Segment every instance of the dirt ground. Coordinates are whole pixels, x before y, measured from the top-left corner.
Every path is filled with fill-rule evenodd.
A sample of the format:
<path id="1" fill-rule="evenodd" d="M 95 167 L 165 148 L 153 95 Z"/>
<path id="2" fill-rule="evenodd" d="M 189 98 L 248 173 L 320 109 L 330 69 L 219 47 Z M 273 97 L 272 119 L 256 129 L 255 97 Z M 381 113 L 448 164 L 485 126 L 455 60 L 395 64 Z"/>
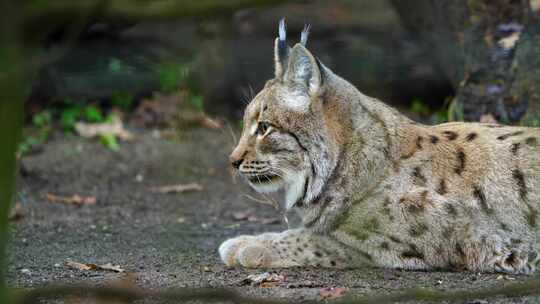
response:
<path id="1" fill-rule="evenodd" d="M 503 276 L 496 274 L 457 273 L 443 272 L 418 272 L 377 269 L 346 270 L 298 269 L 274 270 L 286 279 L 275 286 L 263 287 L 246 283 L 247 276 L 265 271 L 225 267 L 220 261 L 217 252 L 218 245 L 226 239 L 237 235 L 284 230 L 286 226 L 283 221 L 266 223 L 281 216 L 272 208 L 255 202 L 245 197 L 244 193 L 252 193 L 240 182 L 234 182 L 227 168 L 227 156 L 234 144 L 229 132 L 192 129 L 168 136 L 147 130 L 136 131 L 136 141 L 121 144 L 121 150 L 117 153 L 109 151 L 98 142 L 74 137 L 57 137 L 43 147 L 43 151 L 24 157 L 25 176 L 20 178 L 17 199 L 22 205 L 23 217 L 12 224 L 12 238 L 9 249 L 8 280 L 11 287 L 34 287 L 62 283 L 84 283 L 105 285 L 125 275 L 112 272 L 70 269 L 64 265 L 66 261 L 101 264 L 112 263 L 135 275 L 137 285 L 149 288 L 190 287 L 232 287 L 243 293 L 289 299 L 292 303 L 304 299 L 320 299 L 319 290 L 328 287 L 345 287 L 347 295 L 385 294 L 404 288 L 417 287 L 444 290 L 476 289 L 482 287 L 502 285 L 526 279 L 526 276 Z M 75 194 L 97 197 L 97 204 L 82 207 L 48 202 L 44 195 L 48 193 L 67 196 Z M 202 192 L 162 194 L 150 192 L 148 187 L 197 182 L 205 188 Z M 540 302 L 539 297 L 526 297 L 468 301 L 463 303 L 523 303 Z M 257 215 L 251 221 L 244 218 L 252 211 Z"/>

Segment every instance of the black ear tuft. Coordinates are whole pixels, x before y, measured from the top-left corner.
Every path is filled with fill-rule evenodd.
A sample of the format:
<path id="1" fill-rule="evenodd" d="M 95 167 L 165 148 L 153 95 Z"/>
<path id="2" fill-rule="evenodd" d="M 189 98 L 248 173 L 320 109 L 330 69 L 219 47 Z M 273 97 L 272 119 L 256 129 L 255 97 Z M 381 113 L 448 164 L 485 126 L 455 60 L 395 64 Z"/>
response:
<path id="1" fill-rule="evenodd" d="M 279 57 L 281 58 L 285 58 L 288 54 L 289 49 L 287 44 L 286 41 L 286 27 L 285 18 L 282 18 L 279 23 L 279 38 L 278 49 Z"/>
<path id="2" fill-rule="evenodd" d="M 290 49 L 286 41 L 286 29 L 285 18 L 282 18 L 279 22 L 278 36 L 275 40 L 274 50 L 275 72 L 275 77 L 278 79 L 282 79 L 283 76 L 287 67 L 289 52 L 290 54 Z"/>
<path id="3" fill-rule="evenodd" d="M 310 28 L 311 28 L 310 24 L 305 24 L 303 29 L 301 33 L 300 42 L 302 45 L 306 46 L 307 44 L 308 37 L 310 32 Z"/>

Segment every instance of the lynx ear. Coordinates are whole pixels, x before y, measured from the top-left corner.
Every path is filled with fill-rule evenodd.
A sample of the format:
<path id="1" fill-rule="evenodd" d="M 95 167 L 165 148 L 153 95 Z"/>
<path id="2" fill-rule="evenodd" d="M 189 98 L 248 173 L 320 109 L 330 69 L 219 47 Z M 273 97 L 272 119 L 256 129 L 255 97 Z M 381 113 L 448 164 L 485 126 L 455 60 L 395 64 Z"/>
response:
<path id="1" fill-rule="evenodd" d="M 285 20 L 284 18 L 279 21 L 279 35 L 277 39 L 276 37 L 274 48 L 275 73 L 275 78 L 282 79 L 286 69 L 290 48 L 286 42 L 286 29 Z"/>
<path id="2" fill-rule="evenodd" d="M 310 96 L 315 96 L 321 93 L 322 83 L 322 75 L 317 61 L 314 57 L 303 45 L 299 43 L 294 46 L 289 56 L 289 62 L 285 78 L 287 82 L 297 85 L 306 90 L 306 93 Z"/>

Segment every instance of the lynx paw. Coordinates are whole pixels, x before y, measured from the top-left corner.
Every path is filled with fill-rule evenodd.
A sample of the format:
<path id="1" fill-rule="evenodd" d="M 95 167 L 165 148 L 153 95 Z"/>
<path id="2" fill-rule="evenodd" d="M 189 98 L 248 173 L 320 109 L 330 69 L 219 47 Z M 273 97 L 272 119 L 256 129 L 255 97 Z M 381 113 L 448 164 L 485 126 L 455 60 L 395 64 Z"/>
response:
<path id="1" fill-rule="evenodd" d="M 230 239 L 221 244 L 219 251 L 220 257 L 227 266 L 231 266 L 240 265 L 247 268 L 268 267 L 272 261 L 272 256 L 270 250 L 254 240 L 254 237 L 245 236 L 241 236 L 236 238 Z"/>

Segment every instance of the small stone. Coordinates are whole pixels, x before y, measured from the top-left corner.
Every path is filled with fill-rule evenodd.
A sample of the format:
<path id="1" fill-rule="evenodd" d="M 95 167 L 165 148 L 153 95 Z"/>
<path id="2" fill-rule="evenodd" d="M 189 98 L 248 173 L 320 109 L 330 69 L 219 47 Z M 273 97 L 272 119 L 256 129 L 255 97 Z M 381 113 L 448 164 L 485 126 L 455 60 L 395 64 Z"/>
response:
<path id="1" fill-rule="evenodd" d="M 24 274 L 28 274 L 27 275 L 31 274 L 31 271 L 28 269 L 21 269 L 20 272 Z"/>

